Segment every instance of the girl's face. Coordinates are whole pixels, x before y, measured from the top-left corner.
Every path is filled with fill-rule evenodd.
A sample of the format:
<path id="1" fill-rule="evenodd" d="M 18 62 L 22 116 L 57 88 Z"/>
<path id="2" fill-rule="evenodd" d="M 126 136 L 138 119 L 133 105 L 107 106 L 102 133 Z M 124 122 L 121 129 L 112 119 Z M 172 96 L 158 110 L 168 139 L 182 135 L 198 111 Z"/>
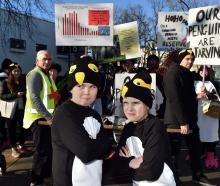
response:
<path id="1" fill-rule="evenodd" d="M 56 81 L 58 75 L 58 71 L 55 69 L 50 69 L 49 72 L 51 78 L 55 81 Z"/>
<path id="2" fill-rule="evenodd" d="M 15 79 L 18 79 L 20 77 L 21 73 L 20 69 L 18 68 L 16 68 L 11 71 L 11 72 Z"/>
<path id="3" fill-rule="evenodd" d="M 123 108 L 125 115 L 129 121 L 133 122 L 137 122 L 141 121 L 147 117 L 148 116 L 149 108 L 141 101 L 135 98 L 131 97 L 125 97 L 123 100 Z"/>
<path id="4" fill-rule="evenodd" d="M 71 100 L 77 104 L 83 106 L 89 106 L 95 101 L 98 90 L 97 86 L 94 85 L 90 83 L 84 83 L 81 85 L 76 85 L 72 88 L 71 92 L 72 96 L 72 98 Z"/>
<path id="5" fill-rule="evenodd" d="M 204 73 L 205 77 L 208 76 L 208 70 L 206 69 L 205 68 Z M 202 78 L 203 76 L 203 71 L 202 69 L 199 73 Z"/>

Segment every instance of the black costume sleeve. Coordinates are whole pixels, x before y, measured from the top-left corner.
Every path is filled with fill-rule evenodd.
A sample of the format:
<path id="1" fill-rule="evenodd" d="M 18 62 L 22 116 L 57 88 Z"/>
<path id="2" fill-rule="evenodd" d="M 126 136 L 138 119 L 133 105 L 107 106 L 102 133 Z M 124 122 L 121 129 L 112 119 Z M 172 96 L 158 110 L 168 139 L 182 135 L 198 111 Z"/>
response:
<path id="1" fill-rule="evenodd" d="M 145 132 L 144 136 L 146 136 L 146 140 L 145 142 L 143 141 L 144 152 L 143 157 L 143 161 L 139 168 L 134 172 L 134 180 L 140 181 L 143 180 L 152 181 L 156 181 L 160 176 L 162 172 L 164 167 L 164 163 L 167 156 L 167 150 L 166 141 L 167 143 L 165 136 L 166 135 L 164 127 L 162 123 L 158 120 L 154 120 L 151 129 Z"/>
<path id="2" fill-rule="evenodd" d="M 130 124 L 126 124 L 128 125 L 125 125 L 120 137 L 120 139 L 118 143 L 117 150 L 118 153 L 119 151 L 121 148 L 121 147 L 126 145 L 126 141 L 130 134 L 131 129 Z"/>
<path id="3" fill-rule="evenodd" d="M 81 123 L 80 124 L 77 118 L 77 114 L 75 115 L 74 115 L 66 109 L 58 108 L 58 109 L 54 117 L 52 127 L 59 134 L 60 140 L 66 148 L 79 158 L 83 163 L 87 163 L 93 160 L 98 159 L 103 159 L 107 154 L 108 153 L 111 146 L 111 142 L 103 135 L 98 135 L 100 136 L 96 139 L 91 139 Z"/>
<path id="4" fill-rule="evenodd" d="M 17 94 L 16 92 L 12 92 L 12 94 L 8 88 L 7 83 L 7 81 L 5 80 L 1 81 L 0 82 L 0 99 L 7 101 L 13 100 L 17 98 Z"/>

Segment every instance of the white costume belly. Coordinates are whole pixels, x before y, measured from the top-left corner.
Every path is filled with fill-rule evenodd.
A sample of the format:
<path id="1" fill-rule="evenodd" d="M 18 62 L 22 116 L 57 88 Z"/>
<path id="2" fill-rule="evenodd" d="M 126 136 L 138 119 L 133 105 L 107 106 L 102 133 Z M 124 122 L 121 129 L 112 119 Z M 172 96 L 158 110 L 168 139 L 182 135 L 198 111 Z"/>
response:
<path id="1" fill-rule="evenodd" d="M 103 161 L 101 160 L 95 160 L 91 162 L 85 164 L 76 156 L 73 163 L 72 170 L 72 184 L 75 186 L 101 186 L 102 174 L 102 165 Z M 101 125 L 95 118 L 91 117 L 86 117 L 88 118 L 85 118 L 83 125 L 85 129 L 88 133 L 90 137 L 90 138 L 95 139 L 100 130 Z"/>

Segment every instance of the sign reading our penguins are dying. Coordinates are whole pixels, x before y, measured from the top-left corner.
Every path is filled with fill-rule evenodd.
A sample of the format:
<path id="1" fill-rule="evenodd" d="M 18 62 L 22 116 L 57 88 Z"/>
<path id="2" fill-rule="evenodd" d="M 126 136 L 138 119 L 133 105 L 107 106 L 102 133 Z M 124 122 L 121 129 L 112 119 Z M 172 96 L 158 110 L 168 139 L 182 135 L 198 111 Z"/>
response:
<path id="1" fill-rule="evenodd" d="M 195 54 L 196 59 L 195 60 L 195 64 L 219 65 L 220 65 L 220 6 L 209 6 L 207 7 L 203 7 L 191 9 L 189 11 L 189 25 L 188 32 L 189 36 L 190 46 L 193 50 Z"/>

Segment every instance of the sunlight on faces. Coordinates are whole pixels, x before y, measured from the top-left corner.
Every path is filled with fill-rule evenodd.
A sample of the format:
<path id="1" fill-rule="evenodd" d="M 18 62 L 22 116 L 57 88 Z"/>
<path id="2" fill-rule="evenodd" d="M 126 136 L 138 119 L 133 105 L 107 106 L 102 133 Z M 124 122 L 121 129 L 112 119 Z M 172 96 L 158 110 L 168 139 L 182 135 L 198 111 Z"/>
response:
<path id="1" fill-rule="evenodd" d="M 189 54 L 190 55 L 186 55 L 182 60 L 180 63 L 180 66 L 182 66 L 188 69 L 190 69 L 192 66 L 195 59 L 193 55 Z"/>
<path id="2" fill-rule="evenodd" d="M 97 86 L 94 85 L 90 83 L 84 83 L 81 85 L 76 85 L 72 88 L 70 92 L 71 92 L 72 96 L 71 100 L 77 104 L 83 106 L 89 106 L 95 101 L 97 94 L 98 90 Z"/>
<path id="3" fill-rule="evenodd" d="M 135 98 L 131 97 L 125 97 L 123 100 L 123 108 L 125 115 L 129 121 L 133 122 L 137 122 L 141 121 L 147 117 L 148 116 L 149 108 L 141 101 Z"/>
<path id="4" fill-rule="evenodd" d="M 41 52 L 37 54 L 37 56 L 36 65 L 42 69 L 47 70 L 49 69 L 52 63 L 52 59 L 50 54 L 47 52 Z"/>

